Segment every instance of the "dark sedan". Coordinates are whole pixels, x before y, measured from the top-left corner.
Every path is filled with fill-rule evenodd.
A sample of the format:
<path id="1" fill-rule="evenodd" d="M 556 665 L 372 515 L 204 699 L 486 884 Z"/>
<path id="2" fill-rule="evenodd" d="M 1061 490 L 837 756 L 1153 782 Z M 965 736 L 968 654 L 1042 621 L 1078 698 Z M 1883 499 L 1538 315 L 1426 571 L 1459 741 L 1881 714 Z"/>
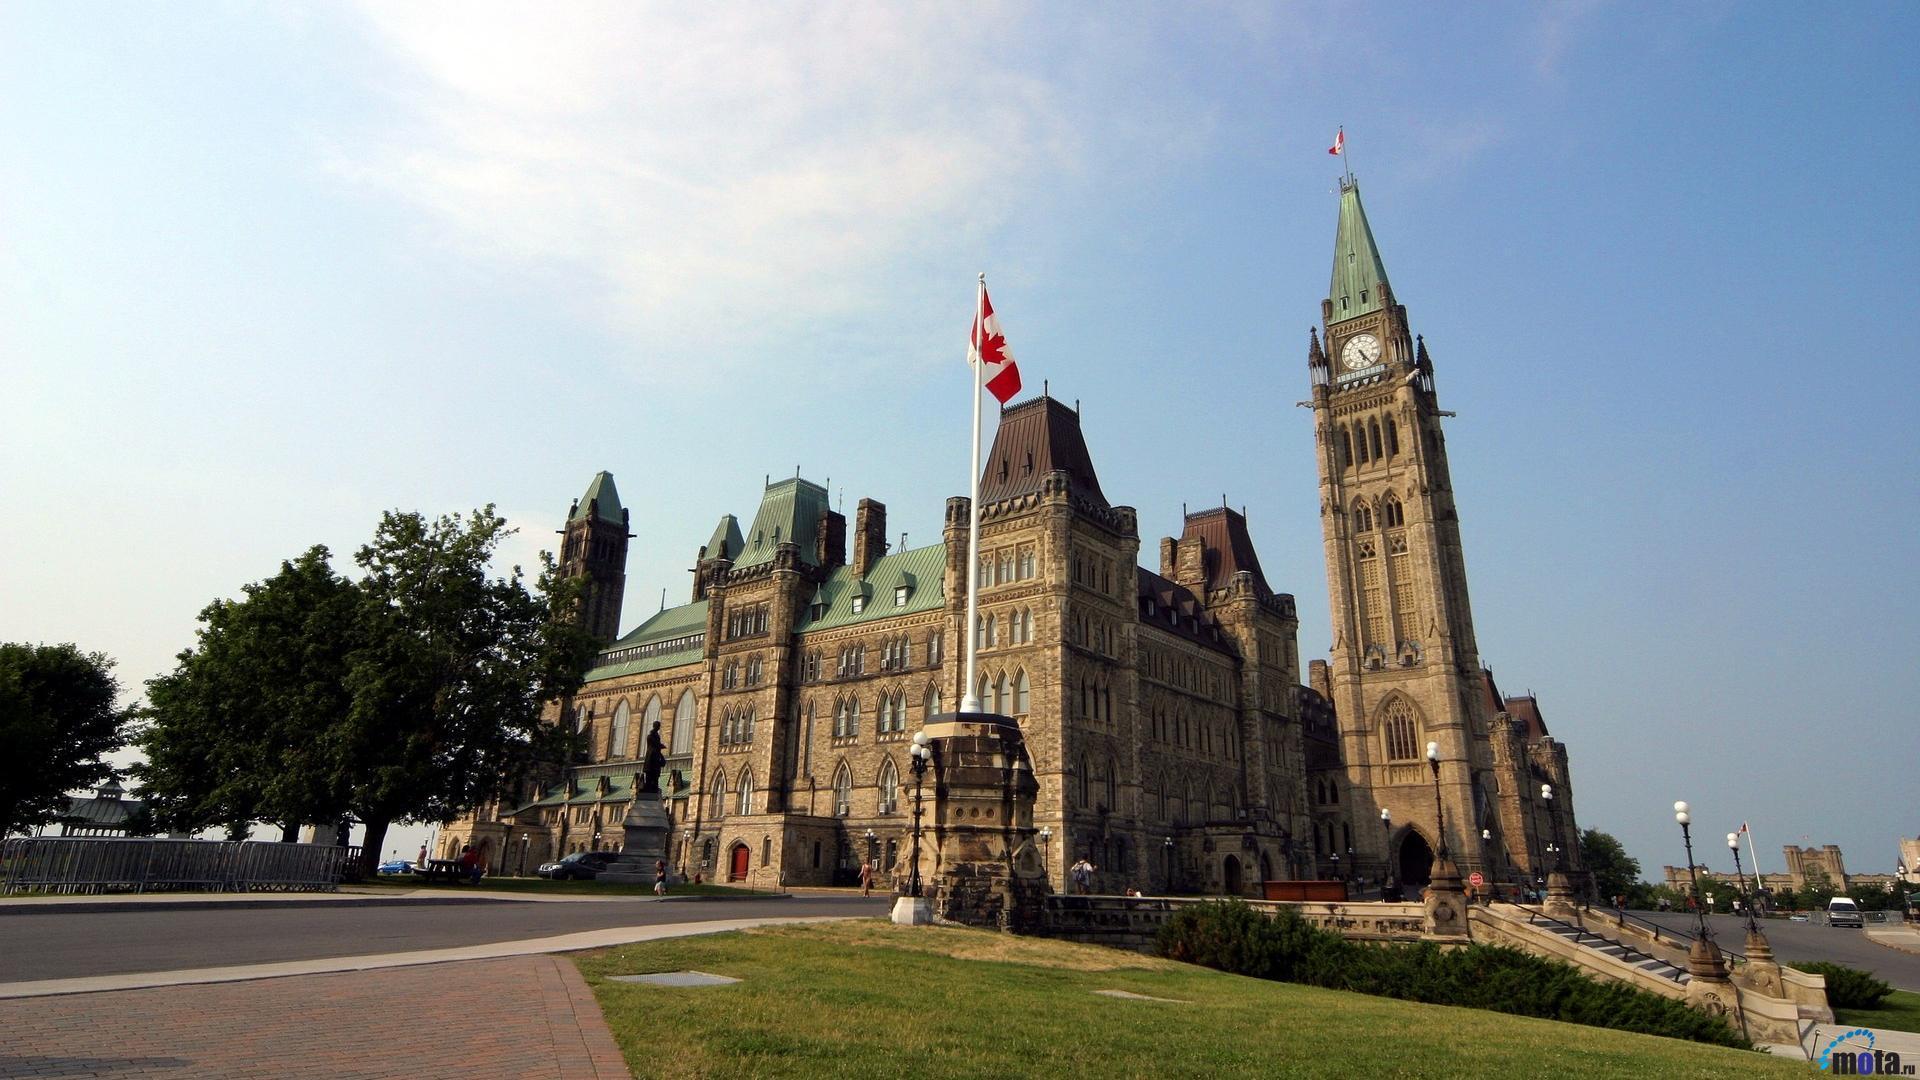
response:
<path id="1" fill-rule="evenodd" d="M 558 861 L 541 865 L 537 870 L 538 876 L 558 880 L 591 880 L 619 857 L 616 852 L 577 852 L 568 855 Z"/>

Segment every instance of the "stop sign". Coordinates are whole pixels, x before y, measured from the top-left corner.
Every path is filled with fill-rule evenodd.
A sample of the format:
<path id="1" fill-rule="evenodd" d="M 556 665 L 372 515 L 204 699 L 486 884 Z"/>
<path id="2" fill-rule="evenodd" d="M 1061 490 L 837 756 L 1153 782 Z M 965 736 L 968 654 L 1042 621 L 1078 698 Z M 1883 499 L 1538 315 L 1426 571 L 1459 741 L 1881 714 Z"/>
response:
<path id="1" fill-rule="evenodd" d="M 1476 871 L 1471 874 L 1469 878 L 1470 884 L 1476 887 L 1484 886 L 1484 879 L 1481 873 Z"/>

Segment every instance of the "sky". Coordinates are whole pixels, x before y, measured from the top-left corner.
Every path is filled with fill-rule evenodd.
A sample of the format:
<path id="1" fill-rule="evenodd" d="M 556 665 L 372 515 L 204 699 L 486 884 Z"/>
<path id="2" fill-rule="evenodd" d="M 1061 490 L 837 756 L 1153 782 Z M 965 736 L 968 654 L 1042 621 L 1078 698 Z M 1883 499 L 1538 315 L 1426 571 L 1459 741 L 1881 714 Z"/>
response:
<path id="1" fill-rule="evenodd" d="M 113 656 L 130 701 L 193 640 L 196 612 L 319 542 L 346 564 L 387 508 L 446 514 L 493 502 L 520 529 L 506 557 L 531 567 L 597 469 L 611 470 L 634 517 L 624 626 L 689 595 L 691 562 L 721 513 L 752 514 L 764 479 L 801 471 L 842 499 L 878 498 L 913 545 L 936 540 L 945 500 L 967 487 L 965 330 L 982 271 L 1028 386 L 1077 403 L 1106 494 L 1138 509 L 1145 559 L 1190 506 L 1245 506 L 1268 580 L 1297 597 L 1304 659 L 1331 647 L 1304 353 L 1331 271 L 1339 162 L 1325 152 L 1341 124 L 1391 282 L 1435 358 L 1481 651 L 1506 693 L 1536 692 L 1552 733 L 1569 745 L 1580 824 L 1616 834 L 1648 871 L 1684 862 L 1670 803 L 1691 801 L 1707 863 L 1727 862 L 1718 835 L 1750 821 L 1765 870 L 1783 870 L 1782 843 L 1840 844 L 1852 871 L 1891 871 L 1898 835 L 1920 835 L 1920 643 L 1914 308 L 1920 156 L 1920 11 L 1907 4 L 1859 4 L 1842 16 L 1780 4 L 1518 4 L 1447 8 L 1347 4 L 1003 5 L 6 4 L 0 20 L 0 640 L 69 642 Z"/>

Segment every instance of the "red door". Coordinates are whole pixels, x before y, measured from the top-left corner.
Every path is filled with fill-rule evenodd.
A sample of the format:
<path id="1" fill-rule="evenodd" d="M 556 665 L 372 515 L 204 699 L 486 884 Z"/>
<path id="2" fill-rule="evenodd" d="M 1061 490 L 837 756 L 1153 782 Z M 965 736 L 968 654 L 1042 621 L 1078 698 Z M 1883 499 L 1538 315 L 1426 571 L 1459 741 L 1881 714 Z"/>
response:
<path id="1" fill-rule="evenodd" d="M 732 849 L 731 874 L 730 880 L 743 880 L 747 876 L 749 867 L 749 849 L 744 845 L 738 845 Z"/>

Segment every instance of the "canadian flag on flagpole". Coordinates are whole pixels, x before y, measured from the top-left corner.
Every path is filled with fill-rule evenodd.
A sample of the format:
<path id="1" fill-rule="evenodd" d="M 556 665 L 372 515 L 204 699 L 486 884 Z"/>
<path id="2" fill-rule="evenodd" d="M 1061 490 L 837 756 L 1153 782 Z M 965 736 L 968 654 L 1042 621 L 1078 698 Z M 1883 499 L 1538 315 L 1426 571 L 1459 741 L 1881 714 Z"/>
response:
<path id="1" fill-rule="evenodd" d="M 1017 365 L 1007 346 L 1004 335 L 983 285 L 981 289 L 979 307 L 971 334 L 970 358 L 986 388 L 1003 405 L 1020 392 L 1021 381 Z"/>
<path id="2" fill-rule="evenodd" d="M 1341 128 L 1337 130 L 1336 138 L 1327 152 L 1331 155 L 1339 155 L 1343 154 L 1344 148 L 1344 130 Z"/>

